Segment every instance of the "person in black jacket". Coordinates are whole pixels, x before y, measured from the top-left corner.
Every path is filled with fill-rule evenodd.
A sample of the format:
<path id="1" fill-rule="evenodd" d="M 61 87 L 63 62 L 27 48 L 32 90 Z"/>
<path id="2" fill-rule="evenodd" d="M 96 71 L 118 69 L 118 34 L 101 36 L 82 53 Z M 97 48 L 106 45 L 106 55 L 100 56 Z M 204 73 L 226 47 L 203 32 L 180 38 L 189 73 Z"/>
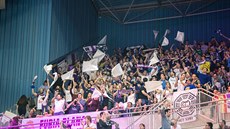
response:
<path id="1" fill-rule="evenodd" d="M 97 128 L 100 129 L 112 129 L 112 126 L 115 125 L 115 128 L 118 129 L 119 129 L 119 126 L 117 122 L 116 124 L 116 122 L 111 120 L 111 116 L 108 114 L 104 112 L 101 112 L 100 115 L 100 117 L 97 121 Z"/>

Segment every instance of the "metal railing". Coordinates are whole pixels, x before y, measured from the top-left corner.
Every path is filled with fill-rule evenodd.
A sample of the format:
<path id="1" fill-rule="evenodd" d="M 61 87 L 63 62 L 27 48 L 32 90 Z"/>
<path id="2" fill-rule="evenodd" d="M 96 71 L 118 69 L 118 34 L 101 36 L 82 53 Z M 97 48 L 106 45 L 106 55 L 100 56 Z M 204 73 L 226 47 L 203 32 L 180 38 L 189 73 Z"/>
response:
<path id="1" fill-rule="evenodd" d="M 214 94 L 204 89 L 199 89 L 198 94 L 198 103 L 192 105 L 196 107 L 197 115 L 196 114 L 197 119 L 196 121 L 184 124 L 181 124 L 183 128 L 189 128 L 194 127 L 194 125 L 198 126 L 202 126 L 208 121 L 210 121 L 214 123 L 218 123 L 219 121 L 223 119 L 227 120 L 228 116 L 230 116 L 230 113 L 225 113 L 221 112 L 221 107 L 227 104 L 222 102 L 226 101 L 230 101 L 229 99 L 223 99 L 219 100 L 214 98 L 213 96 L 215 96 Z M 151 127 L 157 128 L 162 125 L 161 124 L 161 117 L 159 113 L 158 112 L 159 108 L 168 100 L 165 99 L 160 102 L 156 104 L 149 105 L 147 106 L 148 110 L 147 111 L 131 112 L 115 114 L 111 114 L 112 118 L 124 118 L 125 116 L 125 119 L 128 124 L 126 127 L 122 127 L 122 128 L 129 129 L 135 129 L 133 128 L 140 124 L 139 123 L 143 121 L 148 122 L 148 126 Z M 41 126 L 39 124 L 41 123 L 35 123 L 33 124 L 28 124 L 13 126 L 9 126 L 12 127 L 29 127 L 33 125 L 37 127 Z M 201 102 L 201 96 L 204 95 L 208 97 L 206 102 Z M 116 109 L 112 110 L 108 110 L 109 113 L 118 112 L 122 110 L 123 109 Z M 173 114 L 172 116 L 176 115 L 176 112 L 173 112 L 178 108 L 172 108 Z M 0 127 L 0 129 L 10 128 L 8 127 Z M 44 124 L 52 124 L 52 122 L 47 122 Z M 143 108 L 146 106 L 140 106 L 142 107 L 137 107 L 139 108 Z M 129 108 L 133 110 L 136 108 L 134 107 L 133 108 Z"/>

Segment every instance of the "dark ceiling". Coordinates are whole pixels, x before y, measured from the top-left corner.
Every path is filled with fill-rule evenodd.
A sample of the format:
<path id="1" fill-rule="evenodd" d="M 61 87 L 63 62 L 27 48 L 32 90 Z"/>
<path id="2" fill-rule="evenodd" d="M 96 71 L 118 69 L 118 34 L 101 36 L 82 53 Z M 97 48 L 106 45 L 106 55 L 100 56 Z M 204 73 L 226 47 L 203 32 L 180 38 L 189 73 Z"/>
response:
<path id="1" fill-rule="evenodd" d="M 173 17 L 183 17 L 202 14 L 207 13 L 209 13 L 221 11 L 228 11 L 230 10 L 230 6 L 214 8 L 214 9 L 209 6 L 211 6 L 220 2 L 221 2 L 225 1 L 229 3 L 230 0 L 92 0 L 92 2 L 98 12 L 99 16 L 105 16 L 112 19 L 117 22 L 122 24 L 126 24 L 130 22 L 130 21 L 126 20 L 132 18 L 131 16 L 136 17 L 140 15 L 141 16 L 152 11 L 156 9 L 167 9 L 166 13 L 167 12 L 174 11 L 178 13 L 175 15 L 169 15 L 169 13 L 159 18 L 160 17 L 149 17 L 153 20 L 162 20 Z"/>

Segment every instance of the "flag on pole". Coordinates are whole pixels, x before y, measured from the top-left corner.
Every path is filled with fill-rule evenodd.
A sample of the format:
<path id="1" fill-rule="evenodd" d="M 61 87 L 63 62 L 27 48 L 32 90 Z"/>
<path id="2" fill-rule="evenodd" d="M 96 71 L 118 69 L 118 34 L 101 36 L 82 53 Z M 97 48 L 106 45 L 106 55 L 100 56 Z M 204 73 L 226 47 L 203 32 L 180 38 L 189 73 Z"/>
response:
<path id="1" fill-rule="evenodd" d="M 184 32 L 182 32 L 178 31 L 177 34 L 176 38 L 174 39 L 177 41 L 183 43 L 184 41 Z"/>
<path id="2" fill-rule="evenodd" d="M 106 53 L 104 53 L 100 50 L 98 49 L 95 54 L 94 53 L 93 59 L 98 59 L 98 63 L 104 58 L 105 54 Z"/>
<path id="3" fill-rule="evenodd" d="M 97 49 L 97 45 L 93 45 L 91 46 L 87 46 L 83 47 L 84 50 L 91 59 L 94 53 L 95 53 Z"/>
<path id="4" fill-rule="evenodd" d="M 74 78 L 73 79 L 74 69 L 72 69 L 72 70 L 66 73 L 61 76 L 62 80 L 73 80 Z"/>
<path id="5" fill-rule="evenodd" d="M 52 69 L 52 65 L 46 65 L 43 67 L 46 73 L 49 74 Z"/>
<path id="6" fill-rule="evenodd" d="M 107 35 L 106 35 L 99 41 L 98 45 L 106 45 L 107 37 Z"/>
<path id="7" fill-rule="evenodd" d="M 168 29 L 166 29 L 164 36 L 165 38 L 166 36 L 166 35 L 170 33 L 170 30 Z"/>
<path id="8" fill-rule="evenodd" d="M 153 57 L 150 61 L 150 62 L 149 66 L 155 64 L 159 62 L 159 60 L 157 56 L 156 52 L 154 52 Z"/>
<path id="9" fill-rule="evenodd" d="M 54 78 L 54 79 L 50 86 L 51 88 L 58 79 L 58 75 L 56 71 L 54 74 L 53 72 Z"/>
<path id="10" fill-rule="evenodd" d="M 98 48 L 104 52 L 107 50 L 107 44 L 106 46 L 107 39 L 107 35 L 106 35 L 98 42 L 97 47 Z"/>
<path id="11" fill-rule="evenodd" d="M 112 70 L 112 75 L 113 77 L 117 77 L 124 74 L 124 73 L 120 64 L 119 62 Z"/>
<path id="12" fill-rule="evenodd" d="M 158 35 L 159 31 L 153 30 L 154 36 L 155 41 Z"/>
<path id="13" fill-rule="evenodd" d="M 98 70 L 98 59 L 92 59 L 89 61 L 83 61 L 82 72 L 94 71 Z"/>
<path id="14" fill-rule="evenodd" d="M 169 44 L 169 40 L 165 37 L 164 38 L 161 46 L 167 46 Z"/>

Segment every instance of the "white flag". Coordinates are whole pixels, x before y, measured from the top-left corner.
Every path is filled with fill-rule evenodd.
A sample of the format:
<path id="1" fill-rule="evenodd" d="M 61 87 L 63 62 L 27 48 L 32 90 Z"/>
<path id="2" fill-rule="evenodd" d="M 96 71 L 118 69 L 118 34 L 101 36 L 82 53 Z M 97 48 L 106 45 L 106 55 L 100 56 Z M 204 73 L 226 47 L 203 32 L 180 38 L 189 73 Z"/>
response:
<path id="1" fill-rule="evenodd" d="M 182 32 L 178 31 L 177 34 L 176 38 L 174 39 L 177 41 L 183 43 L 184 41 L 184 32 Z"/>
<path id="2" fill-rule="evenodd" d="M 167 46 L 169 44 L 169 40 L 165 37 L 164 38 L 161 46 Z"/>
<path id="3" fill-rule="evenodd" d="M 101 50 L 97 49 L 96 53 L 94 54 L 93 59 L 98 59 L 98 63 L 104 58 L 105 54 L 105 52 L 104 54 Z"/>
<path id="4" fill-rule="evenodd" d="M 99 90 L 98 91 L 96 87 L 94 90 L 91 98 L 97 98 L 101 96 L 102 94 Z"/>
<path id="5" fill-rule="evenodd" d="M 113 77 L 117 77 L 121 75 L 123 75 L 123 73 L 124 73 L 120 64 L 119 62 L 112 70 L 112 75 Z"/>
<path id="6" fill-rule="evenodd" d="M 7 111 L 6 110 L 1 120 L 1 121 L 4 125 L 5 123 L 10 121 L 12 119 L 17 116 L 17 115 L 11 112 Z"/>
<path id="7" fill-rule="evenodd" d="M 150 62 L 149 66 L 153 64 L 155 64 L 159 62 L 159 60 L 155 51 L 153 54 L 153 57 L 150 61 Z"/>
<path id="8" fill-rule="evenodd" d="M 106 35 L 99 41 L 98 45 L 105 45 L 107 40 L 107 35 Z"/>
<path id="9" fill-rule="evenodd" d="M 73 79 L 74 69 L 72 69 L 72 70 L 62 75 L 61 76 L 62 80 L 73 80 L 74 78 Z"/>
<path id="10" fill-rule="evenodd" d="M 32 82 L 35 82 L 37 80 L 38 76 L 36 75 L 35 75 Z"/>
<path id="11" fill-rule="evenodd" d="M 52 65 L 46 65 L 43 67 L 46 73 L 49 74 L 52 69 Z"/>
<path id="12" fill-rule="evenodd" d="M 162 90 L 162 81 L 147 81 L 149 82 L 145 82 L 145 86 L 147 93 L 151 92 L 158 89 L 161 90 Z"/>
<path id="13" fill-rule="evenodd" d="M 165 38 L 166 36 L 166 35 L 170 33 L 170 30 L 168 29 L 166 29 L 164 36 Z"/>
<path id="14" fill-rule="evenodd" d="M 56 71 L 54 74 L 53 72 L 54 78 L 54 79 L 50 86 L 51 88 L 58 79 L 58 75 Z"/>
<path id="15" fill-rule="evenodd" d="M 158 35 L 159 31 L 153 30 L 154 36 L 155 41 Z"/>
<path id="16" fill-rule="evenodd" d="M 89 61 L 83 61 L 82 71 L 85 72 L 91 71 L 95 71 L 98 70 L 98 59 L 92 59 Z"/>

